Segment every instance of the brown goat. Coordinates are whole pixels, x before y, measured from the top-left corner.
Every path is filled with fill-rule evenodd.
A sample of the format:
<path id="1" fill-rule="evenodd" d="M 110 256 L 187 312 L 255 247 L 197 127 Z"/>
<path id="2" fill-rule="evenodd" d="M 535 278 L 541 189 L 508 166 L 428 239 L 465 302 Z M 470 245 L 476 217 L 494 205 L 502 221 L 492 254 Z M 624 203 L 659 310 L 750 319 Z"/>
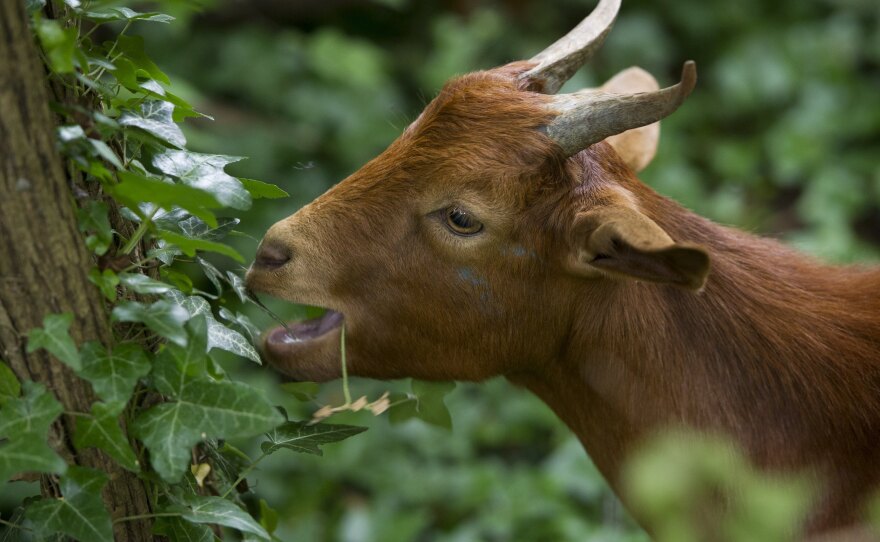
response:
<path id="1" fill-rule="evenodd" d="M 657 121 L 678 107 L 696 82 L 694 66 L 686 64 L 681 84 L 661 90 L 643 70 L 629 69 L 603 87 L 566 95 L 552 95 L 604 40 L 618 11 L 619 0 L 606 0 L 570 34 L 533 59 L 453 79 L 386 151 L 292 216 L 275 224 L 266 234 L 246 281 L 254 291 L 330 309 L 323 317 L 267 332 L 263 348 L 269 360 L 294 379 L 322 381 L 340 377 L 340 329 L 344 320 L 350 373 L 380 379 L 480 380 L 501 374 L 539 395 L 576 434 L 611 486 L 621 494 L 621 466 L 642 441 L 667 425 L 732 435 L 760 468 L 777 472 L 811 471 L 815 476 L 818 496 L 803 533 L 820 534 L 859 523 L 867 498 L 880 487 L 880 269 L 826 266 L 774 242 L 714 224 L 654 192 L 633 175 L 650 161 L 658 138 Z"/>

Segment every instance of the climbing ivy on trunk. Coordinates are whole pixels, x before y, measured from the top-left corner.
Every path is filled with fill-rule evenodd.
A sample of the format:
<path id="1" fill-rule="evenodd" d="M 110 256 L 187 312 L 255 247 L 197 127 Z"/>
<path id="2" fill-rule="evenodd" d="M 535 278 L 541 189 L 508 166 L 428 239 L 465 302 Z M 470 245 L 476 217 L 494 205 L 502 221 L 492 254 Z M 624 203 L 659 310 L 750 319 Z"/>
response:
<path id="1" fill-rule="evenodd" d="M 76 539 L 92 542 L 119 540 L 213 540 L 224 528 L 238 531 L 245 540 L 270 540 L 278 517 L 263 501 L 254 511 L 244 505 L 245 479 L 256 463 L 225 439 L 254 438 L 263 442 L 261 459 L 282 450 L 320 454 L 319 446 L 350 437 L 364 428 L 290 420 L 257 390 L 232 378 L 208 355 L 214 349 L 239 355 L 242 363 L 261 363 L 253 344 L 254 328 L 245 315 L 211 303 L 226 291 L 248 302 L 241 277 L 233 270 L 221 271 L 202 257 L 208 252 L 241 264 L 245 259 L 224 240 L 238 225 L 233 211 L 248 209 L 253 199 L 287 195 L 274 185 L 229 175 L 224 167 L 241 158 L 188 151 L 179 123 L 190 117 L 205 117 L 175 93 L 173 83 L 146 54 L 141 38 L 127 33 L 135 24 L 170 24 L 174 18 L 158 12 L 143 13 L 102 0 L 69 0 L 47 4 L 41 0 L 9 0 L 0 7 L 0 180 L 3 194 L 0 205 L 0 484 L 41 476 L 42 498 L 26 500 L 11 519 L 0 519 L 0 530 L 18 540 Z M 218 293 L 199 292 L 179 266 L 196 262 Z M 97 41 L 100 26 L 116 24 L 113 40 Z"/>

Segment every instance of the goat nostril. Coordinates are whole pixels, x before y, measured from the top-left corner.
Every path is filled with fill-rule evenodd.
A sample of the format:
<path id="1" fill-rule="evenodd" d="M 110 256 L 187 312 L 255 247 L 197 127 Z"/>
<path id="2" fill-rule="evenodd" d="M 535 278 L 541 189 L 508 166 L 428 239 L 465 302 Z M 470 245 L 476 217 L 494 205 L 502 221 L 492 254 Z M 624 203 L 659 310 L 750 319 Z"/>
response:
<path id="1" fill-rule="evenodd" d="M 291 259 L 290 250 L 270 244 L 262 244 L 258 250 L 255 259 L 255 264 L 260 267 L 271 268 L 277 268 L 282 266 Z"/>

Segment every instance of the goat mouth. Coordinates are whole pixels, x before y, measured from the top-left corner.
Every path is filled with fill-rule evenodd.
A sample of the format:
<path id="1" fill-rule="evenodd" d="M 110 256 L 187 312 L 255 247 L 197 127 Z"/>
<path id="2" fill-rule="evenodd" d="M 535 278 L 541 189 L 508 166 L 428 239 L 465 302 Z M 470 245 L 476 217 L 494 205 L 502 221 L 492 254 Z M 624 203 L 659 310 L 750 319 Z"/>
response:
<path id="1" fill-rule="evenodd" d="M 266 340 L 267 346 L 272 350 L 284 350 L 319 338 L 341 327 L 344 321 L 344 317 L 342 313 L 328 309 L 321 317 L 290 323 L 286 326 L 279 326 L 268 333 Z"/>

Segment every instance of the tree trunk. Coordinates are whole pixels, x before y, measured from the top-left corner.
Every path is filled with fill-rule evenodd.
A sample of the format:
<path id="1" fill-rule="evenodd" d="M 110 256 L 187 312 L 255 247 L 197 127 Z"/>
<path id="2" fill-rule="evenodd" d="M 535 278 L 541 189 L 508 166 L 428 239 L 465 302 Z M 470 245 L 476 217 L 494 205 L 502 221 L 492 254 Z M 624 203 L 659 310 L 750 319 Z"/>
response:
<path id="1" fill-rule="evenodd" d="M 49 93 L 46 74 L 39 59 L 23 0 L 0 0 L 0 354 L 18 377 L 43 383 L 53 392 L 67 411 L 88 412 L 95 398 L 89 384 L 43 350 L 27 354 L 25 336 L 31 328 L 41 327 L 43 317 L 48 313 L 70 312 L 76 316 L 70 332 L 78 345 L 87 340 L 97 340 L 109 345 L 112 335 L 105 305 L 97 289 L 87 280 L 87 273 L 94 263 L 77 228 L 71 180 L 66 176 L 62 159 L 55 150 L 54 119 L 49 108 Z M 64 415 L 54 424 L 50 437 L 51 445 L 70 463 L 101 469 L 111 477 L 104 491 L 104 499 L 112 517 L 148 514 L 150 507 L 144 483 L 97 450 L 77 451 L 72 443 L 73 418 Z M 149 521 L 129 521 L 114 524 L 115 539 L 119 541 L 147 541 L 152 539 Z M 44 493 L 57 495 L 57 489 L 51 477 L 43 477 Z"/>

